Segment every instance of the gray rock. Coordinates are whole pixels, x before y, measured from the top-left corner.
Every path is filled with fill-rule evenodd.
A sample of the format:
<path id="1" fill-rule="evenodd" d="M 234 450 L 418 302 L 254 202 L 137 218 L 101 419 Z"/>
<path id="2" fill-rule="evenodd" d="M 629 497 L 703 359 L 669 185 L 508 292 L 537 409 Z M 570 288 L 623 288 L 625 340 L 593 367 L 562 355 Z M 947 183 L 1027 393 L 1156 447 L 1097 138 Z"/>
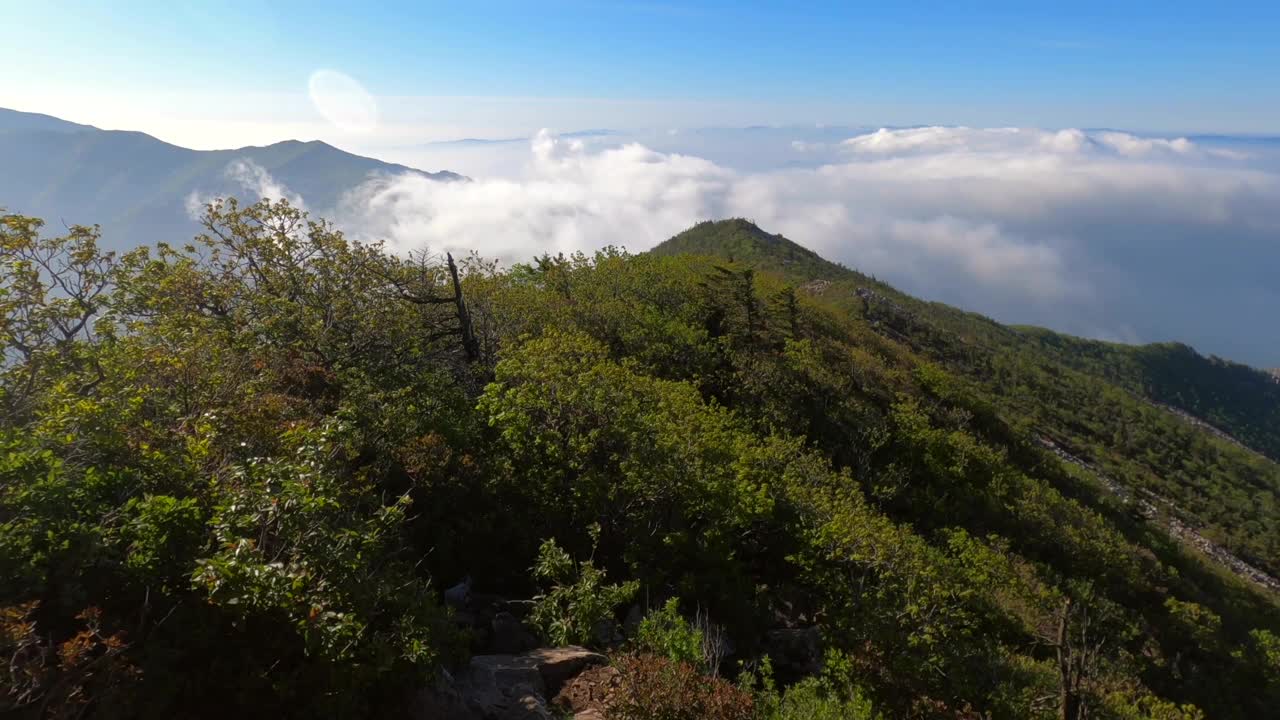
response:
<path id="1" fill-rule="evenodd" d="M 554 696 L 565 683 L 589 667 L 607 664 L 608 660 L 605 656 L 577 646 L 568 646 L 557 648 L 541 648 L 521 656 L 529 659 L 536 664 L 542 677 L 549 696 Z"/>
<path id="2" fill-rule="evenodd" d="M 411 703 L 410 714 L 411 720 L 481 720 L 480 714 L 470 707 L 453 678 L 447 671 L 441 670 L 434 683 L 418 692 Z"/>
<path id="3" fill-rule="evenodd" d="M 472 581 L 471 577 L 467 576 L 458 584 L 445 590 L 444 595 L 444 601 L 446 606 L 458 609 L 466 608 L 470 602 Z"/>
<path id="4" fill-rule="evenodd" d="M 473 657 L 459 689 L 468 706 L 483 720 L 539 720 L 552 717 L 546 706 L 546 698 L 554 696 L 565 683 L 587 668 L 608 662 L 605 657 L 580 647 L 542 648 L 521 654 L 483 655 Z"/>
<path id="5" fill-rule="evenodd" d="M 466 686 L 473 694 L 495 690 L 500 694 L 506 694 L 509 689 L 522 685 L 545 697 L 548 692 L 537 662 L 522 655 L 473 655 L 464 681 Z"/>
<path id="6" fill-rule="evenodd" d="M 497 706 L 491 708 L 485 716 L 485 720 L 553 720 L 553 715 L 547 707 L 544 698 L 532 687 L 522 685 L 511 688 L 506 694 L 503 702 Z"/>

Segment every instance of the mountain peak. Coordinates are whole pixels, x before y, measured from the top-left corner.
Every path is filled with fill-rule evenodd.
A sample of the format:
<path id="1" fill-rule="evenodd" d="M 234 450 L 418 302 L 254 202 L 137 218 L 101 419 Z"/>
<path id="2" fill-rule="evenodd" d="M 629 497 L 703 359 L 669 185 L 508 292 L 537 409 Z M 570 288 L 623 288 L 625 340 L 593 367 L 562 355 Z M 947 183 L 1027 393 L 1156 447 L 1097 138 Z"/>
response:
<path id="1" fill-rule="evenodd" d="M 306 141 L 294 139 L 289 139 L 280 141 L 261 147 L 300 147 L 320 149 L 330 149 L 345 152 L 321 140 L 312 140 Z"/>
<path id="2" fill-rule="evenodd" d="M 701 222 L 656 246 L 650 251 L 659 255 L 687 254 L 720 257 L 732 261 L 777 272 L 803 280 L 822 279 L 834 279 L 848 274 L 849 270 L 824 258 L 780 234 L 771 234 L 746 218 L 732 218 L 721 220 Z"/>

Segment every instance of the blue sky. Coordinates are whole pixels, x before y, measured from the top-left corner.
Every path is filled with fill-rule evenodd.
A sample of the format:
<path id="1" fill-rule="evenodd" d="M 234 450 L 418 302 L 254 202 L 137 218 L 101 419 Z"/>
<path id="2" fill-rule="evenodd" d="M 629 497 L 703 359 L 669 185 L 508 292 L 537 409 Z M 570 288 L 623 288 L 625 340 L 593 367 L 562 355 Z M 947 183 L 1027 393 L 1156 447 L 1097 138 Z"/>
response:
<path id="1" fill-rule="evenodd" d="M 607 124 L 708 126 L 795 123 L 867 125 L 940 124 L 1113 127 L 1160 132 L 1280 133 L 1280 3 L 982 3 L 979 10 L 966 3 L 730 2 L 452 2 L 446 3 L 264 2 L 7 2 L 5 42 L 0 47 L 0 106 L 49 112 L 109 127 L 136 127 L 176 141 L 210 147 L 302 133 L 317 119 L 305 99 L 307 78 L 324 67 L 348 74 L 377 98 L 387 125 L 431 139 L 505 132 L 529 133 L 545 125 L 564 130 Z"/>
<path id="2" fill-rule="evenodd" d="M 402 3 L 128 1 L 81 3 L 0 1 L 0 107 L 42 112 L 104 128 L 138 130 L 199 150 L 319 138 L 346 150 L 431 170 L 447 169 L 470 175 L 472 183 L 434 183 L 410 176 L 369 180 L 346 194 L 336 208 L 311 207 L 354 235 L 387 240 L 394 249 L 449 248 L 510 260 L 614 244 L 640 251 L 701 219 L 741 215 L 912 292 L 1014 322 L 1040 324 L 1077 334 L 1135 342 L 1185 340 L 1198 348 L 1262 366 L 1280 366 L 1280 338 L 1256 332 L 1256 319 L 1280 312 L 1280 2 L 1047 3 L 625 2 L 590 1 Z M 288 190 L 262 170 L 243 192 L 262 195 Z M 459 138 L 519 139 L 508 143 L 449 143 Z M 1197 137 L 1199 133 L 1258 134 L 1255 139 Z M 613 128 L 609 134 L 565 134 L 589 128 Z"/>

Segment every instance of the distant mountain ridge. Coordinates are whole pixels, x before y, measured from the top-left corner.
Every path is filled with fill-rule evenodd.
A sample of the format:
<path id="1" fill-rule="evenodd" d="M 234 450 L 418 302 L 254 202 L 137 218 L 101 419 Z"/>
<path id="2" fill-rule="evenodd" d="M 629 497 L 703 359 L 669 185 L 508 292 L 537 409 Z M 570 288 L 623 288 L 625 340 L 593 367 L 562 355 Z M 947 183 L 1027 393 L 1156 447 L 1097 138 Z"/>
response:
<path id="1" fill-rule="evenodd" d="M 197 228 L 187 208 L 193 198 L 233 195 L 257 200 L 256 195 L 232 169 L 240 159 L 266 172 L 273 181 L 302 197 L 311 208 L 324 213 L 337 205 L 342 195 L 374 175 L 418 174 L 434 180 L 451 181 L 465 179 L 454 172 L 429 172 L 352 154 L 319 141 L 303 142 L 291 140 L 262 147 L 201 151 L 179 147 L 140 132 L 103 130 L 40 114 L 0 109 L 0 206 L 10 211 L 44 218 L 51 224 L 102 224 L 106 245 L 122 248 L 162 241 L 177 242 L 189 239 Z"/>
<path id="2" fill-rule="evenodd" d="M 0 108 L 0 132 L 7 131 L 36 131 L 77 132 L 100 129 L 93 126 L 75 123 L 42 113 L 32 113 Z"/>

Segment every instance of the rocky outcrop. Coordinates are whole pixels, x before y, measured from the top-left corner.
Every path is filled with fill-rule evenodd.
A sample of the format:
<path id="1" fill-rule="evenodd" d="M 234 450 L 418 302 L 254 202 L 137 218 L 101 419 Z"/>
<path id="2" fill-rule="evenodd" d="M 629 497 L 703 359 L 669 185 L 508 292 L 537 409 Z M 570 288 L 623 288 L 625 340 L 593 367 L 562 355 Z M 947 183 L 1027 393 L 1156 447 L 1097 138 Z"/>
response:
<path id="1" fill-rule="evenodd" d="M 453 676 L 442 670 L 432 684 L 417 693 L 410 706 L 410 717 L 414 720 L 479 720 L 480 716 L 468 704 Z"/>
<path id="2" fill-rule="evenodd" d="M 589 667 L 607 664 L 608 660 L 605 656 L 580 647 L 570 646 L 558 648 L 543 648 L 521 656 L 538 667 L 547 691 L 552 694 L 558 693 L 565 683 Z"/>
<path id="3" fill-rule="evenodd" d="M 432 686 L 422 690 L 415 699 L 413 717 L 423 720 L 540 720 L 556 717 L 548 707 L 548 699 L 556 696 L 565 684 L 589 668 L 607 665 L 607 657 L 580 647 L 540 648 L 538 638 L 522 621 L 532 610 L 532 601 L 508 600 L 499 596 L 476 591 L 468 576 L 445 591 L 444 604 L 451 609 L 453 623 L 472 638 L 472 656 L 467 666 L 453 675 L 443 673 Z M 613 646 L 622 640 L 615 622 L 597 627 L 596 642 L 603 647 Z"/>
<path id="4" fill-rule="evenodd" d="M 1189 424 L 1218 438 L 1238 448 L 1261 458 L 1266 458 L 1263 454 L 1245 444 L 1226 432 L 1198 417 L 1178 408 L 1166 404 L 1149 401 L 1149 404 L 1175 415 Z"/>
<path id="5" fill-rule="evenodd" d="M 815 279 L 801 285 L 799 289 L 803 292 L 815 295 L 819 295 L 826 291 L 832 285 L 831 281 L 823 279 Z"/>
<path id="6" fill-rule="evenodd" d="M 1182 520 L 1177 506 L 1171 501 L 1139 487 L 1137 496 L 1126 487 L 1109 476 L 1094 464 L 1072 454 L 1053 440 L 1040 435 L 1037 440 L 1041 446 L 1058 456 L 1061 460 L 1088 470 L 1112 493 L 1137 509 L 1141 516 L 1161 526 L 1169 535 L 1190 545 L 1227 568 L 1238 576 L 1273 592 L 1280 593 L 1280 580 L 1246 562 L 1226 549 L 1208 539 L 1195 528 Z"/>
<path id="7" fill-rule="evenodd" d="M 588 668 L 606 664 L 607 660 L 604 656 L 580 647 L 539 648 L 519 655 L 481 655 L 472 658 L 465 674 L 460 680 L 457 688 L 474 717 L 483 720 L 531 720 L 553 717 L 545 699 L 555 696 L 568 682 Z"/>
<path id="8" fill-rule="evenodd" d="M 444 601 L 446 606 L 459 610 L 465 610 L 471 601 L 472 578 L 468 575 L 459 583 L 445 590 L 444 595 Z"/>
<path id="9" fill-rule="evenodd" d="M 445 605 L 452 609 L 452 621 L 471 638 L 471 651 L 478 654 L 501 655 L 513 655 L 529 651 L 541 645 L 538 638 L 521 620 L 531 612 L 532 600 L 509 600 L 500 596 L 473 591 L 471 578 L 467 577 L 458 584 L 447 589 L 444 594 Z"/>

